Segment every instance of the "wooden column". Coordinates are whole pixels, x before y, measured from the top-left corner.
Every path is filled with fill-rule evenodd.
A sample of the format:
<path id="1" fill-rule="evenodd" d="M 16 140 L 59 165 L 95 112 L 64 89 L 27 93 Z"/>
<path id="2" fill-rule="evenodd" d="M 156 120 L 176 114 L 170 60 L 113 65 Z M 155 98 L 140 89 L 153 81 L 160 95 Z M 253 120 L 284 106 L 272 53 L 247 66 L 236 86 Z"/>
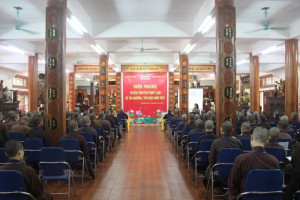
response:
<path id="1" fill-rule="evenodd" d="M 108 92 L 108 56 L 106 55 L 101 55 L 100 58 L 99 62 L 100 64 L 99 84 L 99 111 L 105 111 L 107 108 L 108 110 L 108 100 L 107 96 Z"/>
<path id="2" fill-rule="evenodd" d="M 75 94 L 75 73 L 69 73 L 69 92 L 68 90 L 69 94 L 69 110 L 73 112 L 75 111 L 75 106 L 76 102 L 75 97 L 76 99 Z"/>
<path id="3" fill-rule="evenodd" d="M 188 80 L 189 74 L 188 70 L 189 64 L 188 56 L 186 55 L 180 55 L 180 59 L 179 57 L 180 63 L 180 105 L 179 107 L 180 115 L 184 114 L 188 114 L 188 89 L 189 85 Z"/>
<path id="4" fill-rule="evenodd" d="M 66 134 L 66 85 L 65 63 L 66 41 L 66 22 L 67 0 L 48 0 L 46 11 L 46 59 L 46 67 L 45 71 L 46 75 L 45 88 L 45 92 L 47 93 L 46 100 L 46 120 L 45 124 L 46 130 L 50 136 L 52 146 L 58 146 L 61 137 Z"/>
<path id="5" fill-rule="evenodd" d="M 259 67 L 259 57 L 257 56 L 252 56 L 252 54 L 249 55 L 250 61 L 250 101 L 250 110 L 253 111 L 257 111 L 259 114 L 260 108 L 259 110 L 260 102 L 260 94 L 259 90 L 260 86 Z"/>
<path id="6" fill-rule="evenodd" d="M 169 109 L 173 110 L 171 111 L 174 112 L 174 106 L 175 100 L 174 91 L 173 87 L 174 89 L 174 74 L 173 72 L 169 72 Z"/>
<path id="7" fill-rule="evenodd" d="M 94 81 L 91 81 L 90 84 L 90 106 L 93 107 L 94 107 Z"/>
<path id="8" fill-rule="evenodd" d="M 117 72 L 116 75 L 116 110 L 119 111 L 120 109 L 121 107 L 122 109 L 121 100 L 122 100 L 121 93 L 121 72 Z"/>
<path id="9" fill-rule="evenodd" d="M 217 135 L 220 136 L 220 132 L 219 128 L 222 123 L 226 120 L 231 121 L 235 127 L 236 117 L 236 52 L 235 48 L 236 30 L 236 25 L 235 8 L 233 5 L 233 0 L 215 0 L 216 26 L 216 46 L 217 54 L 216 77 L 216 104 L 217 126 Z"/>
<path id="10" fill-rule="evenodd" d="M 285 41 L 285 113 L 290 119 L 291 117 L 291 113 L 294 112 L 298 112 L 298 40 L 296 39 L 293 39 Z"/>
<path id="11" fill-rule="evenodd" d="M 28 87 L 29 105 L 29 111 L 37 111 L 39 106 L 38 103 L 38 99 L 39 91 L 36 89 L 39 88 L 38 81 L 38 54 L 35 54 L 35 56 L 29 56 L 28 59 Z M 44 92 L 43 90 L 42 93 Z"/>

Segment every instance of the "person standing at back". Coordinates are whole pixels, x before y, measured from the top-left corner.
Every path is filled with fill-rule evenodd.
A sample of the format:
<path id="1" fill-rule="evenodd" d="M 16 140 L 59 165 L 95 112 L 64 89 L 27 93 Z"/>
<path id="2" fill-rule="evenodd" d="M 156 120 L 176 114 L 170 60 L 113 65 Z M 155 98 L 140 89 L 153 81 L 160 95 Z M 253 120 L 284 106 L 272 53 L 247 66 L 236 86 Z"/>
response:
<path id="1" fill-rule="evenodd" d="M 228 180 L 228 184 L 229 188 L 226 194 L 229 200 L 235 200 L 239 194 L 243 192 L 247 175 L 250 170 L 255 169 L 279 169 L 279 164 L 277 159 L 273 155 L 269 154 L 264 150 L 264 146 L 265 146 L 268 140 L 268 129 L 261 127 L 256 127 L 251 137 L 251 143 L 252 151 L 248 153 L 242 154 L 236 158 L 233 166 Z"/>

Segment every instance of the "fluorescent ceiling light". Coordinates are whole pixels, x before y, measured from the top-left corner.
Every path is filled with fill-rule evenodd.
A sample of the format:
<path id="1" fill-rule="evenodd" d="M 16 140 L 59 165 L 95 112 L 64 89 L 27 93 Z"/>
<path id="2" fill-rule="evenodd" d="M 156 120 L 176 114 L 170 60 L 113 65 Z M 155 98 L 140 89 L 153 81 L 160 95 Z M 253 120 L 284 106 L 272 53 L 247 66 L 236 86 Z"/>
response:
<path id="1" fill-rule="evenodd" d="M 214 25 L 215 21 L 215 17 L 213 17 L 209 15 L 209 16 L 206 17 L 204 21 L 201 25 L 197 31 L 197 32 L 201 32 L 203 34 L 206 32 Z"/>
<path id="2" fill-rule="evenodd" d="M 110 57 L 108 60 L 108 65 L 110 65 L 114 64 L 112 60 L 111 59 Z"/>
<path id="3" fill-rule="evenodd" d="M 189 46 L 189 47 L 186 51 L 185 50 L 186 54 L 188 54 L 193 50 L 196 45 L 196 43 L 194 44 Z"/>
<path id="4" fill-rule="evenodd" d="M 94 50 L 95 51 L 99 54 L 106 53 L 100 46 L 101 45 L 96 44 L 96 45 L 91 44 L 91 46 Z"/>
<path id="5" fill-rule="evenodd" d="M 26 52 L 22 50 L 13 46 L 7 46 L 7 49 L 12 52 L 18 53 L 24 55 L 25 53 Z"/>
<path id="6" fill-rule="evenodd" d="M 72 16 L 69 18 L 67 18 L 67 22 L 71 25 L 73 29 L 81 35 L 83 35 L 83 33 L 87 33 L 87 31 L 83 25 L 78 21 L 76 17 Z"/>
<path id="7" fill-rule="evenodd" d="M 277 50 L 277 46 L 273 46 L 269 48 L 261 52 L 263 53 L 261 54 L 265 54 L 270 53 Z"/>
<path id="8" fill-rule="evenodd" d="M 243 59 L 245 60 L 242 60 L 236 63 L 237 65 L 241 65 L 247 63 L 249 63 L 249 60 Z"/>
<path id="9" fill-rule="evenodd" d="M 39 58 L 38 63 L 42 64 L 46 64 L 45 60 L 44 59 L 40 59 Z"/>
<path id="10" fill-rule="evenodd" d="M 186 52 L 187 50 L 191 45 L 192 44 L 187 44 L 183 51 L 181 52 Z"/>

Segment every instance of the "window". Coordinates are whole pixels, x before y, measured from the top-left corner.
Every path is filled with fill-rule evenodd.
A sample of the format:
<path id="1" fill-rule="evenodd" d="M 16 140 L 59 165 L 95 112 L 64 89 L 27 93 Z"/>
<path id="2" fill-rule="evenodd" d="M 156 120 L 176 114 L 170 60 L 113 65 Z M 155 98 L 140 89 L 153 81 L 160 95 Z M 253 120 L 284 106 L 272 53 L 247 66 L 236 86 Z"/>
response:
<path id="1" fill-rule="evenodd" d="M 260 88 L 265 88 L 274 87 L 275 83 L 275 79 L 274 78 L 272 75 L 268 75 L 260 77 Z"/>
<path id="2" fill-rule="evenodd" d="M 17 88 L 26 89 L 28 88 L 28 77 L 23 76 L 19 75 L 17 75 L 13 77 L 13 82 L 12 84 L 13 88 Z"/>

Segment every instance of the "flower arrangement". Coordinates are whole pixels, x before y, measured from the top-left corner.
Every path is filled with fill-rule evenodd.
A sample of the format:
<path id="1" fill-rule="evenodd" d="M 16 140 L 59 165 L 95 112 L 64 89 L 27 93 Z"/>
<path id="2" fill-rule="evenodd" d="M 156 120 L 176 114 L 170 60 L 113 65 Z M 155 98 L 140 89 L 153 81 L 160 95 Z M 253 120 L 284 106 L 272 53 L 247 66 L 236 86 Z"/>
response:
<path id="1" fill-rule="evenodd" d="M 131 117 L 135 116 L 134 112 L 135 111 L 131 109 L 129 112 L 129 116 Z"/>
<path id="2" fill-rule="evenodd" d="M 156 116 L 161 117 L 162 116 L 162 112 L 159 108 L 156 112 Z"/>

